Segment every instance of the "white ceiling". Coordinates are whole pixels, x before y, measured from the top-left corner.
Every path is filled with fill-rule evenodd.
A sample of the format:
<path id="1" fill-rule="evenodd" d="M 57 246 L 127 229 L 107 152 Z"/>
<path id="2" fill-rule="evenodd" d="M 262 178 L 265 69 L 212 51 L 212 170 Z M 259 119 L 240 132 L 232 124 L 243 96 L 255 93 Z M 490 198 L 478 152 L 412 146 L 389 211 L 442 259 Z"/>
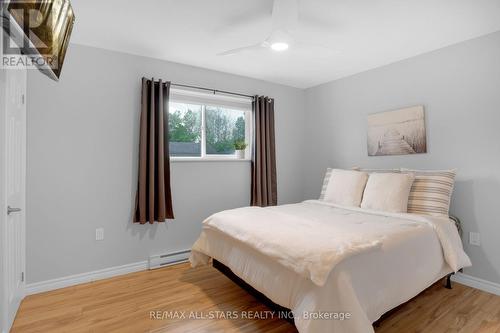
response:
<path id="1" fill-rule="evenodd" d="M 77 18 L 72 38 L 75 43 L 152 57 L 236 74 L 301 88 L 306 88 L 387 64 L 483 35 L 500 30 L 500 0 L 299 0 L 299 27 L 296 37 L 331 46 L 334 50 L 330 53 L 314 53 L 303 47 L 291 47 L 288 51 L 280 53 L 264 50 L 223 57 L 215 55 L 226 50 L 259 42 L 267 37 L 271 28 L 272 0 L 142 0 L 138 1 L 108 0 L 71 0 Z"/>

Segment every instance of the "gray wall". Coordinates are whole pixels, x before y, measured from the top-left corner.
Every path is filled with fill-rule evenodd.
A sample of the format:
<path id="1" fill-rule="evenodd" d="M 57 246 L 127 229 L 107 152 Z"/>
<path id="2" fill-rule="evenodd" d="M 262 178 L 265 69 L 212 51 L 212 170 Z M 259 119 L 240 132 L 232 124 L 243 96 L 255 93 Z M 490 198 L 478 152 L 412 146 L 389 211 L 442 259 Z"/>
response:
<path id="1" fill-rule="evenodd" d="M 176 220 L 167 224 L 140 226 L 130 223 L 135 192 L 140 79 L 143 75 L 159 77 L 182 83 L 194 84 L 255 94 L 267 94 L 276 98 L 278 185 L 280 203 L 296 202 L 306 198 L 317 198 L 325 168 L 329 166 L 346 168 L 357 165 L 367 167 L 459 168 L 451 212 L 463 220 L 465 231 L 481 232 L 482 247 L 464 245 L 474 264 L 465 273 L 500 284 L 500 224 L 496 207 L 500 184 L 500 32 L 433 52 L 304 91 L 227 74 L 141 57 L 75 45 L 70 47 L 61 82 L 55 83 L 34 70 L 29 73 L 28 97 L 27 254 L 28 283 L 144 260 L 151 254 L 189 248 L 199 233 L 201 220 L 212 213 L 224 209 L 246 205 L 249 200 L 249 180 L 250 164 L 246 162 L 172 163 L 172 177 Z M 366 114 L 422 104 L 426 111 L 428 153 L 420 156 L 368 157 L 366 150 Z M 105 241 L 96 243 L 94 232 L 100 226 L 105 227 Z"/>
<path id="2" fill-rule="evenodd" d="M 303 198 L 302 170 L 304 91 L 251 79 L 158 60 L 77 45 L 70 45 L 60 82 L 55 83 L 36 71 L 30 71 L 28 79 L 27 206 L 27 282 L 31 283 L 104 268 L 146 260 L 149 255 L 190 248 L 200 232 L 201 221 L 212 213 L 225 209 L 249 205 L 250 162 L 177 162 L 172 164 L 172 189 L 176 219 L 165 224 L 145 225 L 133 225 L 131 221 L 136 185 L 140 80 L 142 76 L 161 78 L 180 83 L 199 85 L 249 94 L 266 94 L 275 98 L 278 189 L 280 203 L 298 202 Z M 95 242 L 96 227 L 105 227 L 105 241 Z"/>
<path id="3" fill-rule="evenodd" d="M 496 33 L 390 65 L 306 90 L 307 119 L 306 140 L 305 193 L 306 198 L 318 197 L 324 170 L 328 167 L 411 167 L 429 169 L 458 168 L 458 177 L 453 198 L 451 212 L 462 219 L 467 239 L 469 231 L 480 231 L 482 244 L 480 248 L 465 244 L 466 251 L 470 256 L 474 266 L 464 271 L 468 274 L 500 284 L 500 216 L 499 212 L 500 174 L 500 33 Z M 428 146 L 428 153 L 420 155 L 385 157 L 368 157 L 366 146 L 367 114 L 419 104 L 425 105 Z"/>

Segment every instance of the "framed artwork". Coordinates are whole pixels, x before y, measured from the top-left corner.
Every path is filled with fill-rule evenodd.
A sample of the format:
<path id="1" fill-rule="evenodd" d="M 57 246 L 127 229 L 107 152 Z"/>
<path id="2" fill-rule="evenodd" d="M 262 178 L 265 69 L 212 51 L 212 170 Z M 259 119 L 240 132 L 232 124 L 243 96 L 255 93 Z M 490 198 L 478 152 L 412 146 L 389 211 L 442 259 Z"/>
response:
<path id="1" fill-rule="evenodd" d="M 369 156 L 402 155 L 422 153 L 427 153 L 426 136 L 426 132 L 423 106 L 415 106 L 407 108 L 368 115 L 368 122 L 367 145 Z"/>

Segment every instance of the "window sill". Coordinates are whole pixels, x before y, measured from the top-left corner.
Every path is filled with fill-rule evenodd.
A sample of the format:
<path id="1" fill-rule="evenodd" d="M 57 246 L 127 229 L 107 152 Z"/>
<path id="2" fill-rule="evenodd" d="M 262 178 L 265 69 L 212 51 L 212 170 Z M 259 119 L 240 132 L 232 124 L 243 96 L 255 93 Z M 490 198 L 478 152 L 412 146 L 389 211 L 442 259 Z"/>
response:
<path id="1" fill-rule="evenodd" d="M 251 159 L 245 158 L 246 159 L 230 158 L 207 158 L 187 157 L 170 157 L 170 162 L 176 163 L 179 162 L 193 162 L 197 163 L 202 162 L 251 162 Z"/>

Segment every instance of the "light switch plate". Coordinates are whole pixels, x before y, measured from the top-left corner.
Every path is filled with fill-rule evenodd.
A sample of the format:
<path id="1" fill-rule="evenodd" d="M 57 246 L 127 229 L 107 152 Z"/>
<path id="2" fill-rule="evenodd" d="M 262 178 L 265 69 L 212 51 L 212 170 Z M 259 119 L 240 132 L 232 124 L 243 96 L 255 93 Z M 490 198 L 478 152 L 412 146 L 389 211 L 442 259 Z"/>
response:
<path id="1" fill-rule="evenodd" d="M 104 240 L 104 228 L 97 228 L 96 231 L 96 236 L 95 234 L 96 241 L 100 241 Z"/>
<path id="2" fill-rule="evenodd" d="M 476 246 L 480 246 L 480 234 L 477 232 L 470 232 L 469 235 L 469 244 Z"/>

